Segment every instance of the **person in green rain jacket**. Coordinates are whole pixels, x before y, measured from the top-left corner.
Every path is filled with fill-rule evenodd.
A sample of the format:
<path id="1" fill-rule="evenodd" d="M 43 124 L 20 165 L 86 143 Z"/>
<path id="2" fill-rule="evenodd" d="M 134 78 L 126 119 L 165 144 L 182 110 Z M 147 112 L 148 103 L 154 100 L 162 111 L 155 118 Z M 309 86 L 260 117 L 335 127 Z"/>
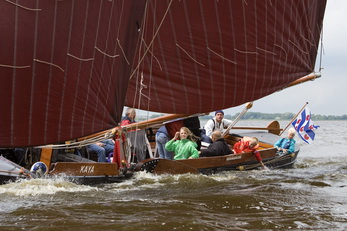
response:
<path id="1" fill-rule="evenodd" d="M 175 132 L 175 137 L 166 143 L 165 148 L 165 149 L 169 151 L 173 151 L 175 153 L 174 160 L 185 159 L 197 158 L 199 157 L 199 153 L 197 149 L 197 143 L 195 142 L 198 138 L 192 134 L 192 132 L 186 127 L 182 127 L 179 132 Z"/>

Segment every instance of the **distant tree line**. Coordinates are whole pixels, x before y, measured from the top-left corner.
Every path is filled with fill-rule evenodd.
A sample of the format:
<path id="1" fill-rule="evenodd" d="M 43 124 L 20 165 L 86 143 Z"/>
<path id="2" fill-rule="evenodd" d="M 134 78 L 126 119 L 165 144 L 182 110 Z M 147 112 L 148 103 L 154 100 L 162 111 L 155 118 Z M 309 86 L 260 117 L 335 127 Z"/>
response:
<path id="1" fill-rule="evenodd" d="M 241 118 L 244 120 L 289 120 L 293 119 L 296 114 L 287 112 L 285 113 L 270 113 L 252 112 L 248 112 Z M 331 115 L 325 116 L 327 115 L 322 115 L 312 114 L 312 120 L 347 120 L 347 115 L 337 116 Z M 240 113 L 236 113 L 235 115 L 231 115 L 227 114 L 225 116 L 226 119 L 234 120 Z M 210 119 L 214 117 L 213 115 L 206 115 L 199 118 L 206 120 Z M 163 114 L 151 114 L 150 119 L 159 117 L 165 115 Z M 140 118 L 144 116 L 141 116 L 137 118 L 139 121 L 147 119 L 145 118 Z"/>
<path id="2" fill-rule="evenodd" d="M 287 112 L 285 113 L 270 113 L 252 112 L 248 112 L 241 118 L 244 120 L 290 120 L 294 118 L 296 114 Z M 347 115 L 337 116 L 330 115 L 326 116 L 327 115 L 322 115 L 312 114 L 312 120 L 347 120 Z M 225 115 L 226 120 L 227 119 L 231 119 L 232 120 L 236 118 L 240 113 L 236 113 L 235 115 Z M 203 118 L 209 119 L 214 117 L 212 116 L 205 116 Z"/>

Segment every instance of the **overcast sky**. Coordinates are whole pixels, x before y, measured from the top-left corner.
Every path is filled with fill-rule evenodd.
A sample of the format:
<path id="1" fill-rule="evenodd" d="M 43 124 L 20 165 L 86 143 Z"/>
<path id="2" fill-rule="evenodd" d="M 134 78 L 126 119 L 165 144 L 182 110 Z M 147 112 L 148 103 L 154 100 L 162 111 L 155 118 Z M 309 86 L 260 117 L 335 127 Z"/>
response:
<path id="1" fill-rule="evenodd" d="M 328 0 L 324 18 L 323 29 L 323 44 L 324 50 L 322 58 L 322 77 L 314 81 L 310 81 L 297 86 L 292 87 L 255 101 L 252 108 L 248 111 L 252 112 L 279 113 L 288 112 L 297 113 L 307 101 L 312 114 L 331 115 L 343 115 L 347 114 L 347 35 L 347 22 L 346 18 L 347 0 Z M 234 114 L 242 110 L 244 106 L 237 107 L 225 110 L 227 114 Z M 316 71 L 319 71 L 319 57 L 317 57 L 318 67 L 316 64 Z"/>

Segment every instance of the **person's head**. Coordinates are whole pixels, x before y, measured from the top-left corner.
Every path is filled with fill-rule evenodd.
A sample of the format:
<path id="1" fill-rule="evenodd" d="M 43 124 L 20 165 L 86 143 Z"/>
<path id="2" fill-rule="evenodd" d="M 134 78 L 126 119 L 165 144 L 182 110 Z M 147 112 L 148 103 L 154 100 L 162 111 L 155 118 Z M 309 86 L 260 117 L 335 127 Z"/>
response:
<path id="1" fill-rule="evenodd" d="M 181 127 L 180 132 L 180 139 L 188 139 L 192 134 L 192 132 L 188 129 L 190 128 L 185 127 Z"/>
<path id="2" fill-rule="evenodd" d="M 255 148 L 258 144 L 259 142 L 257 138 L 256 137 L 252 137 L 249 142 L 250 149 L 251 148 Z"/>
<path id="3" fill-rule="evenodd" d="M 217 140 L 222 138 L 222 134 L 221 131 L 217 130 L 216 129 L 213 133 L 212 131 L 211 137 L 213 142 L 217 141 Z"/>
<path id="4" fill-rule="evenodd" d="M 183 139 L 188 139 L 194 142 L 195 142 L 199 141 L 199 137 L 196 136 L 191 132 L 189 128 L 185 127 L 181 127 L 180 132 L 180 137 L 181 141 Z"/>
<path id="5" fill-rule="evenodd" d="M 296 130 L 294 128 L 290 128 L 288 131 L 288 139 L 293 139 L 296 133 Z"/>
<path id="6" fill-rule="evenodd" d="M 216 121 L 220 123 L 224 117 L 224 112 L 221 110 L 219 110 L 215 112 L 215 115 Z"/>
<path id="7" fill-rule="evenodd" d="M 130 119 L 135 120 L 136 114 L 136 110 L 133 108 L 127 108 L 125 114 L 125 116 L 129 117 Z"/>

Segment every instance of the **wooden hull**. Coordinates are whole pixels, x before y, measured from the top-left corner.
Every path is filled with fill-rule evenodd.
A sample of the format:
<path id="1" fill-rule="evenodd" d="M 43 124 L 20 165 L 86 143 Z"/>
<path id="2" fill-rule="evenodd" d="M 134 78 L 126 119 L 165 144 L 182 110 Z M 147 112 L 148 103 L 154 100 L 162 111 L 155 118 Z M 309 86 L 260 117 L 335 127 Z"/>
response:
<path id="1" fill-rule="evenodd" d="M 132 177 L 133 173 L 132 171 L 122 170 L 124 171 L 119 171 L 116 163 L 112 163 L 82 162 L 59 162 L 54 164 L 52 169 L 49 174 L 51 176 L 63 176 L 77 183 L 84 184 L 91 184 L 112 183 L 116 183 L 121 182 Z"/>
<path id="2" fill-rule="evenodd" d="M 65 178 L 73 182 L 81 184 L 86 184 L 90 185 L 108 183 L 116 183 L 121 182 L 132 177 L 133 175 L 133 171 L 129 171 L 125 169 L 119 171 L 116 163 L 109 163 L 87 162 L 58 162 L 51 165 L 51 171 L 44 177 L 49 177 L 60 176 Z M 4 184 L 6 183 L 13 182 L 21 178 L 24 179 L 30 179 L 36 177 L 35 175 L 30 176 L 29 172 L 25 175 L 19 173 L 21 168 L 14 163 L 2 157 L 0 158 L 1 164 L 3 170 L 0 171 L 0 184 Z"/>
<path id="3" fill-rule="evenodd" d="M 89 185 L 107 184 L 110 183 L 119 183 L 131 178 L 132 178 L 133 174 L 133 172 L 128 172 L 128 173 L 120 175 L 110 175 L 90 176 L 80 176 L 70 175 L 65 177 L 68 179 L 68 180 L 78 184 Z"/>
<path id="4" fill-rule="evenodd" d="M 117 171 L 117 165 L 113 163 L 93 163 L 59 162 L 53 165 L 53 169 L 47 176 L 62 176 L 73 182 L 80 184 L 95 185 L 95 184 L 118 183 L 131 178 L 135 172 L 142 171 L 160 175 L 161 174 L 184 174 L 188 173 L 193 174 L 211 174 L 225 171 L 246 170 L 258 169 L 260 166 L 252 153 L 246 153 L 244 154 L 233 154 L 225 156 L 211 157 L 205 157 L 196 159 L 176 160 L 171 160 L 155 158 L 147 159 L 138 163 L 134 170 L 125 170 L 122 172 Z M 284 168 L 288 168 L 292 167 L 296 160 L 299 151 L 289 155 L 277 156 L 274 148 L 261 150 L 260 153 L 264 163 L 269 169 Z M 16 180 L 20 177 L 16 174 L 0 174 L 0 184 L 17 181 Z"/>
<path id="5" fill-rule="evenodd" d="M 250 170 L 259 168 L 260 165 L 255 158 L 252 153 L 247 153 L 243 154 L 235 154 L 217 157 L 205 157 L 196 159 L 180 160 L 154 159 L 147 159 L 137 164 L 136 171 L 144 171 L 160 175 L 161 174 L 183 174 L 187 173 L 196 174 L 210 174 L 224 171 L 241 170 Z M 277 156 L 275 150 L 266 150 L 260 152 L 264 163 L 269 169 L 284 168 L 288 168 L 292 167 L 296 160 L 298 152 L 291 154 L 281 156 Z"/>
<path id="6" fill-rule="evenodd" d="M 130 171 L 123 174 L 115 175 L 67 175 L 63 173 L 64 174 L 58 175 L 65 178 L 70 181 L 78 184 L 91 185 L 103 184 L 112 183 L 119 183 L 131 178 L 132 177 L 134 173 Z M 9 183 L 17 181 L 19 179 L 31 179 L 23 176 L 7 175 L 1 175 L 0 173 L 0 185 Z M 54 175 L 50 175 L 47 175 L 48 178 Z"/>

